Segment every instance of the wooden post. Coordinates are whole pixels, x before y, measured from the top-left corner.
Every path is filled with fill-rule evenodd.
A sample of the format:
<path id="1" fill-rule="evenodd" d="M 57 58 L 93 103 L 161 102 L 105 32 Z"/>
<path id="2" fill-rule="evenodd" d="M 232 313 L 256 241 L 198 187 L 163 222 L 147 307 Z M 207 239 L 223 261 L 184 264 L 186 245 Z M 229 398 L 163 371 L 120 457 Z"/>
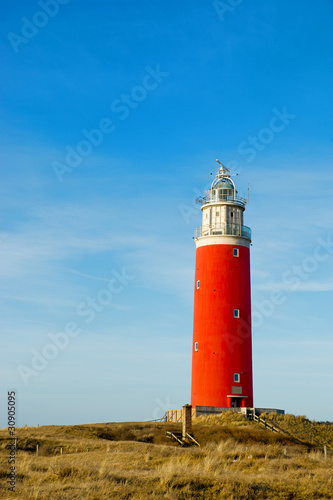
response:
<path id="1" fill-rule="evenodd" d="M 184 440 L 186 439 L 186 435 L 187 433 L 191 434 L 192 430 L 192 406 L 187 404 L 183 406 L 182 433 L 182 439 Z"/>
<path id="2" fill-rule="evenodd" d="M 63 448 L 61 448 L 60 451 L 60 455 L 63 455 Z"/>
<path id="3" fill-rule="evenodd" d="M 15 438 L 15 450 L 17 450 L 17 438 Z"/>
<path id="4" fill-rule="evenodd" d="M 327 447 L 325 444 L 324 449 L 324 459 L 327 460 Z"/>
<path id="5" fill-rule="evenodd" d="M 36 455 L 38 458 L 39 450 L 39 446 L 37 443 L 36 448 Z"/>

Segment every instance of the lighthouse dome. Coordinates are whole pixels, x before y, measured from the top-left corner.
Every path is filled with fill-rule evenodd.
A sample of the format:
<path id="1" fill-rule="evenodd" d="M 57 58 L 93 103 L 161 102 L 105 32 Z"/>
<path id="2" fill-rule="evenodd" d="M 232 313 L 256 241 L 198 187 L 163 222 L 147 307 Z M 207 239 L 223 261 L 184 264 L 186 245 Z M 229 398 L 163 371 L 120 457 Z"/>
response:
<path id="1" fill-rule="evenodd" d="M 212 189 L 230 189 L 234 191 L 234 187 L 231 181 L 232 180 L 230 180 L 226 178 L 220 179 L 216 178 L 212 185 Z"/>
<path id="2" fill-rule="evenodd" d="M 225 176 L 218 176 L 213 182 L 210 189 L 208 193 L 208 201 L 210 202 L 231 201 L 235 201 L 237 198 L 237 192 L 235 186 L 233 182 L 229 177 Z"/>
<path id="3" fill-rule="evenodd" d="M 218 199 L 223 200 L 234 198 L 237 193 L 234 186 L 233 182 L 228 178 L 223 177 L 225 178 L 216 178 L 212 184 L 210 191 L 210 197 L 214 197 L 212 198 L 218 197 Z"/>

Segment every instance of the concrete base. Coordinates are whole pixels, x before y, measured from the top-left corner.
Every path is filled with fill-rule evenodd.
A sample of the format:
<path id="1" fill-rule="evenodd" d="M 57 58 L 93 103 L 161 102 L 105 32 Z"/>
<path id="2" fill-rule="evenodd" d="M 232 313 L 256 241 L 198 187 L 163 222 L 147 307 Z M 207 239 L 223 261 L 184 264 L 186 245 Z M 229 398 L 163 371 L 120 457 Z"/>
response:
<path id="1" fill-rule="evenodd" d="M 244 414 L 247 416 L 251 414 L 255 414 L 259 416 L 260 414 L 265 413 L 276 413 L 279 415 L 286 413 L 284 410 L 272 408 L 261 408 L 239 407 L 215 407 L 195 406 L 195 417 L 198 417 L 202 415 L 216 414 L 220 414 L 224 411 L 231 411 Z"/>
<path id="2" fill-rule="evenodd" d="M 239 407 L 215 407 L 201 406 L 197 406 L 191 410 L 192 414 L 192 419 L 203 415 L 220 414 L 224 411 L 231 411 L 244 414 L 247 416 L 254 414 L 258 416 L 264 413 L 275 413 L 282 416 L 285 412 L 284 410 L 272 408 L 261 408 Z M 182 422 L 183 418 L 183 409 L 177 410 L 167 410 L 167 422 Z"/>

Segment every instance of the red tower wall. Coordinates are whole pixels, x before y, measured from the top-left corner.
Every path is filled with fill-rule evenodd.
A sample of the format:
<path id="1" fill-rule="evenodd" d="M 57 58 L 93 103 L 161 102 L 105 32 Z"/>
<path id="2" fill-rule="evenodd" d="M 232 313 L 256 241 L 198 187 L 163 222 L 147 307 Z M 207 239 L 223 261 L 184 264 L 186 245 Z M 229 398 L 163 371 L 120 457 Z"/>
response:
<path id="1" fill-rule="evenodd" d="M 249 248 L 241 245 L 221 244 L 198 246 L 196 255 L 193 343 L 192 352 L 192 389 L 191 402 L 192 406 L 207 406 L 230 407 L 232 399 L 227 395 L 242 391 L 235 400 L 238 406 L 253 406 L 252 357 L 251 326 L 250 256 Z M 234 318 L 234 309 L 240 309 L 240 319 Z M 239 248 L 239 257 L 233 257 L 233 248 Z M 240 379 L 238 383 L 234 382 L 234 373 L 240 373 Z M 199 290 L 195 285 L 200 281 Z M 199 344 L 195 352 L 195 342 Z"/>

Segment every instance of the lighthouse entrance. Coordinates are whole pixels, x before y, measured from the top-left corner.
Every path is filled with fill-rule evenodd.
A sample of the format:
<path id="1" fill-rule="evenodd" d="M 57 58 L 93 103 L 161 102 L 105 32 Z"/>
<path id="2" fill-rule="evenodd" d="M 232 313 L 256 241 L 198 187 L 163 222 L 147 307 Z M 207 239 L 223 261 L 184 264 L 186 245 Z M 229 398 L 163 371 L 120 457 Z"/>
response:
<path id="1" fill-rule="evenodd" d="M 231 398 L 231 407 L 235 408 L 240 407 L 241 407 L 241 405 L 242 399 L 240 398 Z"/>

